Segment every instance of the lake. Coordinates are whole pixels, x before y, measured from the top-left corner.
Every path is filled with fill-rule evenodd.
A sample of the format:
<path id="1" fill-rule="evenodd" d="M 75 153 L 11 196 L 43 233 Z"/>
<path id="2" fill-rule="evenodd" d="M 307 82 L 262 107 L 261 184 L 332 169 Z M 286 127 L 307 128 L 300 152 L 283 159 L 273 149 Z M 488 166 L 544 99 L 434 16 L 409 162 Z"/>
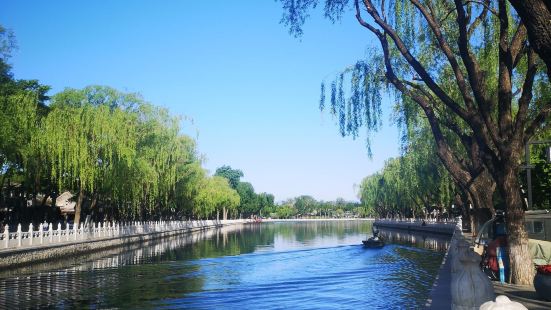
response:
<path id="1" fill-rule="evenodd" d="M 9 271 L 0 272 L 0 308 L 62 308 L 184 309 L 325 309 L 329 308 L 348 309 L 364 308 L 375 309 L 414 309 L 423 308 L 445 252 L 450 237 L 425 234 L 410 234 L 406 232 L 381 229 L 381 234 L 391 243 L 381 249 L 365 249 L 360 243 L 371 230 L 371 221 L 320 221 L 316 222 L 282 222 L 238 225 L 134 245 Z"/>

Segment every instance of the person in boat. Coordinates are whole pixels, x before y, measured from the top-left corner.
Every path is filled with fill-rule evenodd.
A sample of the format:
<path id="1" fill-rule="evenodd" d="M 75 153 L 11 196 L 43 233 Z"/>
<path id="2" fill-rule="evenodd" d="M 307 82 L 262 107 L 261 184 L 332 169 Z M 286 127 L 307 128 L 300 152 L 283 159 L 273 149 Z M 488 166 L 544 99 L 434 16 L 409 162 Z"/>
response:
<path id="1" fill-rule="evenodd" d="M 372 230 L 373 236 L 372 240 L 377 241 L 379 241 L 379 230 L 377 228 L 373 227 Z"/>

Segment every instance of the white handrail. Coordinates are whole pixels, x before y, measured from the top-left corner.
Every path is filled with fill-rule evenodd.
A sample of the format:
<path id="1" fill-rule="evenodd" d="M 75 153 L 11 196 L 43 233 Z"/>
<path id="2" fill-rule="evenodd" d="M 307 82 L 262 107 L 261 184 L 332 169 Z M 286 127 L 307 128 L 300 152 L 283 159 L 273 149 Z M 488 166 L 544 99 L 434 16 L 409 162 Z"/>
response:
<path id="1" fill-rule="evenodd" d="M 9 231 L 8 225 L 5 225 L 3 232 L 0 233 L 0 249 L 24 248 L 34 246 L 41 246 L 52 244 L 58 244 L 76 242 L 80 240 L 93 240 L 153 233 L 176 231 L 177 230 L 190 230 L 196 228 L 202 228 L 235 223 L 243 223 L 248 220 L 203 220 L 199 221 L 160 221 L 138 222 L 113 222 L 93 223 L 89 228 L 85 228 L 83 224 L 72 226 L 67 225 L 64 230 L 59 222 L 55 231 L 52 223 L 48 223 L 45 230 L 45 223 L 39 224 L 36 230 L 31 223 L 26 232 L 22 231 L 21 223 L 17 225 L 17 230 L 12 232 Z"/>

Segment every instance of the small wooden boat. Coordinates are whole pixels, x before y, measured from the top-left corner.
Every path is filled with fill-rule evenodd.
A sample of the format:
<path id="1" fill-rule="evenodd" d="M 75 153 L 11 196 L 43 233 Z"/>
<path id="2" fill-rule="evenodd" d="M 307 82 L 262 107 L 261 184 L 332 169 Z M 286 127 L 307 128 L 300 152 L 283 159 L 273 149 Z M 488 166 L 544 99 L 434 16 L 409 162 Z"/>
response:
<path id="1" fill-rule="evenodd" d="M 384 247 L 385 243 L 383 239 L 382 241 L 382 238 L 376 237 L 370 237 L 370 238 L 366 240 L 362 240 L 364 247 L 371 248 L 380 248 Z"/>
<path id="2" fill-rule="evenodd" d="M 372 228 L 373 236 L 369 238 L 366 240 L 362 240 L 364 247 L 371 248 L 380 248 L 384 247 L 385 243 L 383 239 L 379 236 L 379 230 L 375 228 Z"/>

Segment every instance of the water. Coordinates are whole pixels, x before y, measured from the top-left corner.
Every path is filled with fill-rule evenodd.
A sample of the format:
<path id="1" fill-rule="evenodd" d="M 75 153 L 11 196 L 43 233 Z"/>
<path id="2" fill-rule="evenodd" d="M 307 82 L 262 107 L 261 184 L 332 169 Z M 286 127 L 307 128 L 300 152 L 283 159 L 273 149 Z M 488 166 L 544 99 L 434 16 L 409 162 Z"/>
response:
<path id="1" fill-rule="evenodd" d="M 381 232 L 391 243 L 381 249 L 366 249 L 361 246 L 361 241 L 371 229 L 371 223 L 363 221 L 274 223 L 251 224 L 198 233 L 191 236 L 167 239 L 93 254 L 89 256 L 59 261 L 7 272 L 0 272 L 0 307 L 12 309 L 25 308 L 57 308 L 62 309 L 87 308 L 154 309 L 220 309 L 224 308 L 249 309 L 354 309 L 358 308 L 379 309 L 417 309 L 423 307 L 437 272 L 449 239 L 432 235 L 410 235 L 404 232 L 385 230 Z"/>

